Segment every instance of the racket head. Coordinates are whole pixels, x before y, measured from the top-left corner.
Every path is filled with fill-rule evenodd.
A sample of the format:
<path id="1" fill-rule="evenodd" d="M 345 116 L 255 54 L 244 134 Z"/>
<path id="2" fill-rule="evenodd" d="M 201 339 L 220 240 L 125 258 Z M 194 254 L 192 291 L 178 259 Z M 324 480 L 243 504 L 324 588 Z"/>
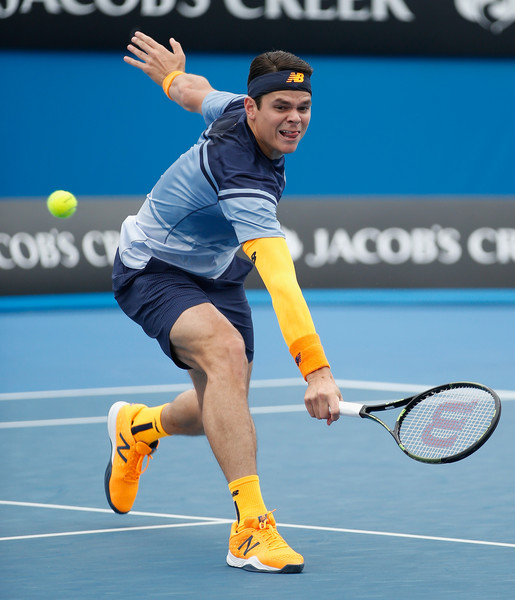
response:
<path id="1" fill-rule="evenodd" d="M 498 424 L 501 412 L 501 402 L 495 391 L 481 384 L 469 382 L 455 382 L 432 388 L 412 398 L 398 417 L 393 434 L 402 450 L 413 459 L 428 463 L 438 464 L 456 462 L 470 455 L 481 447 L 491 436 Z"/>

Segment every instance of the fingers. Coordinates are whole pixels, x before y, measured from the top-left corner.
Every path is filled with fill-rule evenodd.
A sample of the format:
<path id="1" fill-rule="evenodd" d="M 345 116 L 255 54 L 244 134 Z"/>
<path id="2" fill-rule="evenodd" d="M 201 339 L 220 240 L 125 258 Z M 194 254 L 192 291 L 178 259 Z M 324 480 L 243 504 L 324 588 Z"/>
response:
<path id="1" fill-rule="evenodd" d="M 331 394 L 321 394 L 314 398 L 307 397 L 305 400 L 306 407 L 310 416 L 319 420 L 326 420 L 328 425 L 338 420 L 340 416 L 339 402 L 341 398 L 341 395 L 333 393 Z"/>
<path id="2" fill-rule="evenodd" d="M 166 75 L 174 71 L 185 71 L 185 66 L 186 58 L 182 50 L 180 43 L 173 38 L 170 39 L 170 49 L 158 43 L 153 39 L 140 31 L 136 31 L 127 47 L 133 56 L 128 56 L 124 57 L 124 62 L 141 70 L 145 73 L 156 83 L 161 85 Z"/>
<path id="3" fill-rule="evenodd" d="M 135 44 L 141 45 L 138 38 L 136 33 L 131 39 L 132 43 L 128 44 L 127 49 L 135 56 L 140 60 L 137 60 L 130 56 L 124 56 L 124 61 L 125 63 L 145 71 L 146 63 L 149 54 Z"/>
<path id="4" fill-rule="evenodd" d="M 137 30 L 132 37 L 131 42 L 127 47 L 128 50 L 141 61 L 146 62 L 150 60 L 149 56 L 153 51 L 160 50 L 167 50 L 160 44 L 159 44 L 149 36 Z M 139 64 L 134 65 L 134 60 L 125 60 L 126 63 L 137 66 Z M 131 58 L 130 56 L 125 58 Z"/>
<path id="5" fill-rule="evenodd" d="M 148 53 L 133 45 L 134 44 L 130 44 L 126 47 L 129 51 L 140 59 L 143 60 L 148 56 Z"/>
<path id="6" fill-rule="evenodd" d="M 129 44 L 128 49 L 133 53 L 142 59 L 144 54 L 148 54 L 153 50 L 165 49 L 164 47 L 149 36 L 139 31 L 136 31 L 131 39 L 132 44 Z M 173 38 L 170 38 L 169 43 L 174 54 L 184 55 L 181 44 Z M 132 45 L 136 43 L 136 46 Z"/>
<path id="7" fill-rule="evenodd" d="M 329 401 L 329 407 L 330 415 L 327 419 L 327 424 L 329 425 L 333 422 L 337 421 L 340 417 L 340 409 L 339 402 L 341 398 L 341 395 L 336 396 L 332 395 Z"/>
<path id="8" fill-rule="evenodd" d="M 141 69 L 144 64 L 144 63 L 129 56 L 124 56 L 123 61 L 130 65 Z"/>
<path id="9" fill-rule="evenodd" d="M 136 31 L 131 39 L 132 42 L 135 43 L 147 53 L 152 49 L 158 48 L 162 44 L 158 44 L 154 39 L 147 35 L 139 31 Z"/>
<path id="10" fill-rule="evenodd" d="M 173 38 L 170 38 L 169 42 L 173 52 L 177 55 L 180 55 L 184 56 L 184 52 L 180 43 Z"/>
<path id="11" fill-rule="evenodd" d="M 328 425 L 338 420 L 340 415 L 340 408 L 339 403 L 342 398 L 342 395 L 330 371 L 326 369 L 320 369 L 310 374 L 307 379 L 308 383 L 308 387 L 305 394 L 305 405 L 311 417 L 321 420 L 326 420 Z"/>

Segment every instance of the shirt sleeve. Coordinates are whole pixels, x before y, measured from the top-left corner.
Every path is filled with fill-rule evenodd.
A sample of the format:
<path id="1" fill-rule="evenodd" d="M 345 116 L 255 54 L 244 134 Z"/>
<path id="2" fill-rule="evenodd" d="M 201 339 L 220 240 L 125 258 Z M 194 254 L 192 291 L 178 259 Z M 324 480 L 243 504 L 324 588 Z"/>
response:
<path id="1" fill-rule="evenodd" d="M 213 91 L 206 95 L 202 103 L 202 112 L 206 125 L 209 125 L 220 116 L 233 101 L 238 100 L 245 97 L 245 95 L 241 95 L 228 92 L 218 91 Z"/>
<path id="2" fill-rule="evenodd" d="M 311 372 L 329 365 L 315 328 L 310 312 L 297 281 L 294 265 L 285 240 L 280 238 L 263 238 L 248 241 L 243 246 L 243 250 L 255 265 L 272 299 L 273 306 L 284 338 L 289 350 L 305 379 Z"/>
<path id="3" fill-rule="evenodd" d="M 225 217 L 233 227 L 240 244 L 255 238 L 285 238 L 284 234 L 281 229 L 276 214 L 278 202 L 274 195 L 267 191 L 258 189 L 250 187 L 234 187 L 229 189 L 221 190 L 218 195 L 221 209 Z"/>

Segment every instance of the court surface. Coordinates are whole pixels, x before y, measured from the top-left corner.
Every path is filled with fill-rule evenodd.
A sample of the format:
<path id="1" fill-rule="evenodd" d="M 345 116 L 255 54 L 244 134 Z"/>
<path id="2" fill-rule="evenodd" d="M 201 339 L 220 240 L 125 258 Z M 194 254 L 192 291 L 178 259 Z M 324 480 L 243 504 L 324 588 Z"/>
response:
<path id="1" fill-rule="evenodd" d="M 4 461 L 0 499 L 0 599 L 206 598 L 370 599 L 513 599 L 515 591 L 515 491 L 513 433 L 515 426 L 514 305 L 342 305 L 317 303 L 311 311 L 346 400 L 362 402 L 401 398 L 423 388 L 455 380 L 480 381 L 498 390 L 504 405 L 499 427 L 484 447 L 463 462 L 449 465 L 425 465 L 406 458 L 386 432 L 368 421 L 346 418 L 329 427 L 310 418 L 303 408 L 304 385 L 289 355 L 269 304 L 253 307 L 257 350 L 250 399 L 258 434 L 258 459 L 263 493 L 285 539 L 306 558 L 305 571 L 299 575 L 261 575 L 229 568 L 225 563 L 229 530 L 234 513 L 227 486 L 204 438 L 165 438 L 142 480 L 133 513 L 122 516 L 111 512 L 104 497 L 103 476 L 110 449 L 106 431 L 106 414 L 113 401 L 163 403 L 188 385 L 187 375 L 173 366 L 152 342 L 116 308 L 0 313 L 0 447 Z"/>

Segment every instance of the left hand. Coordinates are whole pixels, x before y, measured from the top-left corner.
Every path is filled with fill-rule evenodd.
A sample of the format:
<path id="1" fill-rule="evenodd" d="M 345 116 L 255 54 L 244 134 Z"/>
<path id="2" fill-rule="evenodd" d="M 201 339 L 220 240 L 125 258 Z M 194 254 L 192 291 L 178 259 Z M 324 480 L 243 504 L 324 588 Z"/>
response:
<path id="1" fill-rule="evenodd" d="M 313 418 L 322 419 L 326 419 L 328 425 L 339 419 L 340 414 L 339 405 L 339 401 L 343 399 L 340 391 L 334 380 L 331 370 L 326 366 L 309 374 L 306 379 L 308 384 L 304 399 L 306 407 L 309 413 Z"/>
<path id="2" fill-rule="evenodd" d="M 127 46 L 128 50 L 140 60 L 137 60 L 129 56 L 124 57 L 125 62 L 141 70 L 145 73 L 157 84 L 161 86 L 164 79 L 168 74 L 174 71 L 185 71 L 186 58 L 180 43 L 173 38 L 169 40 L 171 50 L 158 43 L 152 38 L 141 32 L 136 32 L 131 40 L 132 43 Z"/>

